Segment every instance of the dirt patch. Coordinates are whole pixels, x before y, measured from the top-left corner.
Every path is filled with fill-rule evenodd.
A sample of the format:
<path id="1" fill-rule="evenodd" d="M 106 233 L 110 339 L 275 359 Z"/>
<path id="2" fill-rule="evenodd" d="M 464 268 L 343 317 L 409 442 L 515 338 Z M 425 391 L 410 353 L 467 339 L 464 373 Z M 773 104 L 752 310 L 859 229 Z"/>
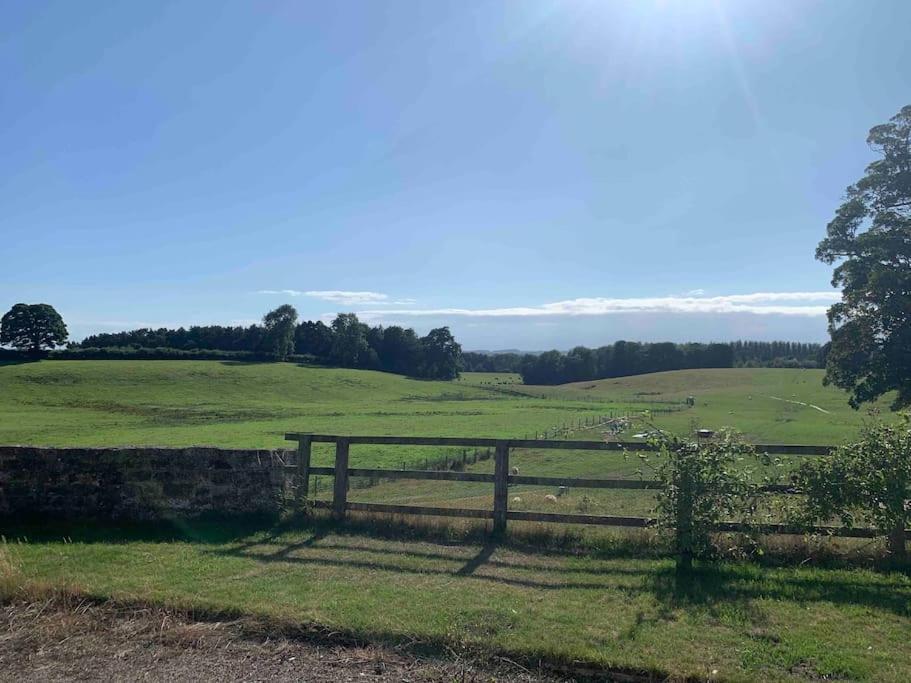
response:
<path id="1" fill-rule="evenodd" d="M 332 644 L 331 638 L 293 638 L 269 633 L 255 622 L 242 619 L 224 622 L 195 620 L 189 615 L 158 608 L 129 607 L 58 598 L 42 602 L 19 602 L 0 607 L 0 679 L 12 681 L 132 680 L 143 681 L 365 681 L 480 681 L 503 680 L 526 682 L 562 680 L 503 659 L 481 663 L 453 655 L 444 659 L 424 657 L 390 647 L 366 644 Z"/>
<path id="2" fill-rule="evenodd" d="M 793 404 L 811 408 L 825 414 L 832 414 L 827 410 L 822 408 L 814 404 L 812 404 L 795 400 L 784 399 L 779 397 L 773 396 L 769 396 L 768 398 L 779 401 Z"/>

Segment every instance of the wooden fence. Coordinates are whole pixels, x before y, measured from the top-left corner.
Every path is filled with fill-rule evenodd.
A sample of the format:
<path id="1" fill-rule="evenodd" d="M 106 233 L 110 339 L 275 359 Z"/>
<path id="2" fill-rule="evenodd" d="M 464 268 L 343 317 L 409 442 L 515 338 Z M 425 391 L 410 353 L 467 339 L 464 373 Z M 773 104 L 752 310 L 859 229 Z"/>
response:
<path id="1" fill-rule="evenodd" d="M 504 533 L 508 520 L 645 528 L 656 524 L 652 518 L 522 511 L 509 511 L 508 506 L 508 486 L 516 484 L 584 488 L 654 490 L 660 488 L 660 482 L 652 480 L 608 478 L 542 477 L 510 473 L 510 453 L 512 449 L 618 451 L 653 451 L 655 447 L 642 442 L 620 441 L 613 442 L 589 441 L 387 436 L 350 436 L 290 433 L 284 438 L 297 442 L 297 461 L 293 465 L 298 502 L 303 503 L 309 496 L 309 478 L 315 475 L 334 476 L 332 501 L 311 501 L 312 506 L 330 508 L 335 519 L 342 520 L 348 511 L 486 519 L 492 519 L 494 534 Z M 350 477 L 471 482 L 493 484 L 493 510 L 351 502 L 347 501 Z M 461 471 L 358 468 L 349 467 L 350 446 L 361 444 L 415 446 L 432 446 L 494 449 L 494 474 Z M 780 524 L 751 525 L 737 522 L 727 522 L 716 526 L 715 531 L 726 532 L 756 531 L 768 534 L 815 534 L 859 538 L 871 538 L 881 535 L 879 531 L 869 528 L 820 526 L 807 529 Z M 756 452 L 776 455 L 815 456 L 830 454 L 834 447 L 813 445 L 756 444 Z M 333 467 L 311 467 L 311 451 L 313 443 L 335 443 L 335 462 Z M 771 494 L 789 494 L 800 493 L 787 485 L 768 485 L 761 490 Z"/>

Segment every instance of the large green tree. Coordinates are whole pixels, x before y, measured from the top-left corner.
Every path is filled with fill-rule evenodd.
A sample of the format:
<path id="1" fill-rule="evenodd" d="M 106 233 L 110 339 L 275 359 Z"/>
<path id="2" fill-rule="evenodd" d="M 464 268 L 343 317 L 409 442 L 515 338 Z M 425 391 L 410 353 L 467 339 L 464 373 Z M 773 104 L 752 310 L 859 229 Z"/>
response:
<path id="1" fill-rule="evenodd" d="M 298 354 L 307 354 L 321 358 L 327 358 L 332 350 L 333 331 L 321 321 L 305 321 L 296 327 L 295 338 L 295 349 Z"/>
<path id="2" fill-rule="evenodd" d="M 266 314 L 263 319 L 263 324 L 266 331 L 265 342 L 269 352 L 273 354 L 277 360 L 285 360 L 294 351 L 294 337 L 298 314 L 295 308 L 288 304 L 284 304 Z"/>
<path id="3" fill-rule="evenodd" d="M 57 311 L 50 304 L 28 304 L 20 303 L 13 306 L 0 320 L 0 344 L 9 345 L 36 355 L 46 348 L 53 348 L 66 342 L 68 333 L 65 323 Z"/>
<path id="4" fill-rule="evenodd" d="M 380 363 L 384 370 L 406 375 L 417 375 L 422 367 L 422 349 L 421 342 L 413 329 L 395 326 L 385 328 L 379 353 Z"/>
<path id="5" fill-rule="evenodd" d="M 851 392 L 850 404 L 856 408 L 891 391 L 897 392 L 893 409 L 911 405 L 911 105 L 907 105 L 888 122 L 870 129 L 867 142 L 880 157 L 867 167 L 864 177 L 848 188 L 845 199 L 827 228 L 827 236 L 818 245 L 816 257 L 825 263 L 837 264 L 831 284 L 842 289 L 842 300 L 831 307 L 828 313 L 831 341 L 826 364 L 826 381 Z"/>
<path id="6" fill-rule="evenodd" d="M 423 355 L 423 376 L 433 379 L 447 380 L 456 379 L 459 375 L 461 359 L 461 346 L 455 340 L 448 327 L 434 328 L 424 337 L 420 339 Z"/>
<path id="7" fill-rule="evenodd" d="M 357 367 L 363 364 L 366 360 L 369 348 L 366 337 L 367 326 L 360 322 L 355 313 L 339 313 L 330 325 L 333 333 L 330 358 L 333 362 L 342 367 Z"/>

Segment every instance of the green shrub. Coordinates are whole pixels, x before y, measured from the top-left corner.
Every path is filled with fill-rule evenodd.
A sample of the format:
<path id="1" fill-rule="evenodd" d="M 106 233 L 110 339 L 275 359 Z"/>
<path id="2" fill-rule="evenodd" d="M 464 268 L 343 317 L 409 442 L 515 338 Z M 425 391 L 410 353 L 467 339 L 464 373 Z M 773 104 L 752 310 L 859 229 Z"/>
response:
<path id="1" fill-rule="evenodd" d="M 675 549 L 678 556 L 678 569 L 687 570 L 691 567 L 693 557 L 705 556 L 712 550 L 711 533 L 720 522 L 732 520 L 741 521 L 752 515 L 756 510 L 759 488 L 749 461 L 755 459 L 754 448 L 743 441 L 740 435 L 732 431 L 721 431 L 713 441 L 699 442 L 661 433 L 653 442 L 660 449 L 655 453 L 639 455 L 645 467 L 649 468 L 660 483 L 657 499 L 656 513 L 659 526 L 673 530 Z"/>
<path id="2" fill-rule="evenodd" d="M 859 441 L 839 448 L 829 456 L 804 463 L 796 475 L 797 482 L 806 495 L 805 517 L 808 523 L 825 522 L 837 517 L 845 526 L 855 526 L 859 514 L 889 538 L 889 550 L 897 560 L 906 560 L 906 541 L 904 532 L 911 519 L 911 416 L 905 414 L 896 424 L 888 424 L 877 421 L 864 427 Z"/>

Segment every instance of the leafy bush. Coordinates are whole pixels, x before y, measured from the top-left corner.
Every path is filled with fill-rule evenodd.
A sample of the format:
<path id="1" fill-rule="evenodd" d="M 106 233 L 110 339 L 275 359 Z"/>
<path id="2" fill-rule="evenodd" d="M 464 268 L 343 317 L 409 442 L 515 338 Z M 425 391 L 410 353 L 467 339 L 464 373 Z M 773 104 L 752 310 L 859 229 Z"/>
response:
<path id="1" fill-rule="evenodd" d="M 797 484 L 807 494 L 805 515 L 808 522 L 827 521 L 837 517 L 845 526 L 854 526 L 858 515 L 868 518 L 889 540 L 890 551 L 896 559 L 906 559 L 905 531 L 911 518 L 911 416 L 904 414 L 897 424 L 874 422 L 864 426 L 860 441 L 838 448 L 832 455 L 804 463 L 796 475 Z"/>
<path id="2" fill-rule="evenodd" d="M 722 521 L 745 519 L 756 511 L 759 488 L 747 459 L 755 459 L 754 448 L 743 441 L 740 435 L 732 431 L 721 431 L 713 441 L 698 442 L 660 433 L 652 442 L 660 448 L 657 452 L 640 454 L 643 465 L 649 469 L 660 483 L 656 508 L 658 525 L 673 530 L 679 569 L 689 570 L 693 557 L 705 556 L 712 549 L 711 532 Z"/>

